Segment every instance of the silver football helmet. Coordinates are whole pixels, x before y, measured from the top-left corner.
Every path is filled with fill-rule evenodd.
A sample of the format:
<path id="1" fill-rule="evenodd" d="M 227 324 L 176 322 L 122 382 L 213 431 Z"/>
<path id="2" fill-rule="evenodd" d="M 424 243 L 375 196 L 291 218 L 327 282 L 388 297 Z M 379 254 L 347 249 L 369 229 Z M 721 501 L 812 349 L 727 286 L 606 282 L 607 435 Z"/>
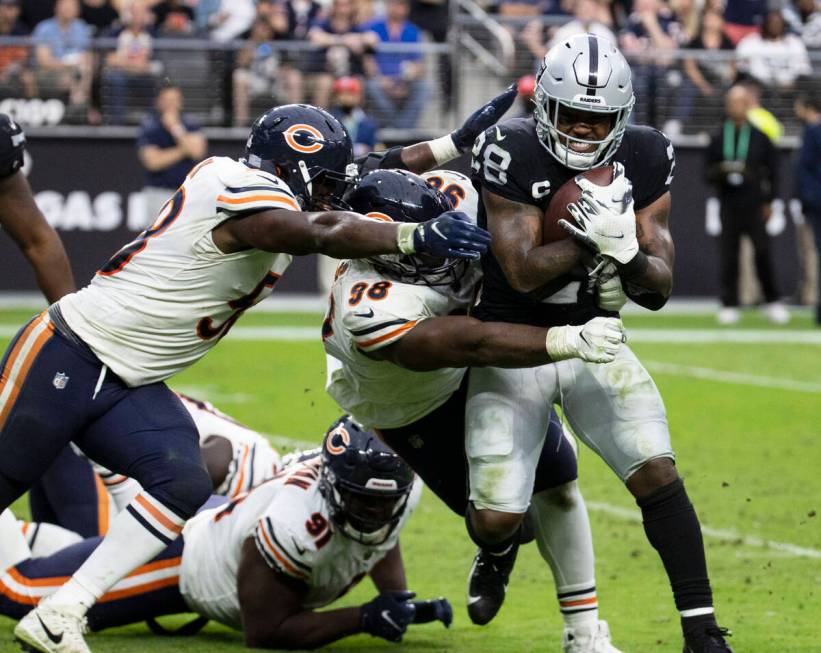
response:
<path id="1" fill-rule="evenodd" d="M 604 163 L 615 153 L 621 142 L 635 99 L 632 88 L 631 73 L 628 62 L 611 41 L 593 34 L 579 34 L 571 37 L 553 46 L 545 56 L 537 76 L 534 94 L 536 129 L 543 146 L 563 165 L 576 170 L 586 170 Z M 581 111 L 613 115 L 613 124 L 607 136 L 600 140 L 587 140 L 568 136 L 558 131 L 558 115 L 561 106 Z M 589 151 L 581 151 L 583 147 L 590 147 Z M 577 150 L 570 146 L 577 143 Z"/>

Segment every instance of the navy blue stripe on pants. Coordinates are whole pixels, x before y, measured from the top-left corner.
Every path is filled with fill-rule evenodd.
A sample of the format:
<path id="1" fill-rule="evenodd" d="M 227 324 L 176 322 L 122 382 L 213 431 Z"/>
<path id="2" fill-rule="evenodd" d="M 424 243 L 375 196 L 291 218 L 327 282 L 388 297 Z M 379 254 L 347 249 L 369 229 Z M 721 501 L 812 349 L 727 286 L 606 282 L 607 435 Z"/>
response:
<path id="1" fill-rule="evenodd" d="M 183 538 L 178 538 L 153 560 L 134 571 L 129 577 L 130 588 L 120 588 L 121 583 L 117 584 L 92 607 L 87 615 L 90 628 L 95 631 L 144 621 L 149 618 L 166 615 L 190 612 L 179 590 L 179 568 L 184 547 Z M 28 559 L 7 570 L 0 577 L 0 614 L 15 619 L 20 619 L 32 609 L 43 596 L 51 594 L 82 565 L 98 545 L 102 538 L 93 537 L 61 550 L 51 556 Z"/>

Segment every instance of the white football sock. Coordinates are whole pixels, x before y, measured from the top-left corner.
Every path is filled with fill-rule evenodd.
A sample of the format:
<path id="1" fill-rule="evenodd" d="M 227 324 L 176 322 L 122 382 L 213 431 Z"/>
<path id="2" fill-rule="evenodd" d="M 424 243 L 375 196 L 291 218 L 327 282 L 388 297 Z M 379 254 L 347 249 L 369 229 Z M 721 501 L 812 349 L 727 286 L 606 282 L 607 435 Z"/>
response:
<path id="1" fill-rule="evenodd" d="M 108 532 L 98 547 L 75 573 L 70 581 L 61 587 L 50 599 L 51 604 L 75 606 L 79 604 L 86 611 L 106 592 L 131 572 L 157 555 L 180 534 L 184 521 L 144 491 L 136 497 L 112 522 Z"/>
<path id="2" fill-rule="evenodd" d="M 0 515 L 0 573 L 22 561 L 32 557 L 31 552 L 22 531 L 18 521 L 9 509 L 5 509 Z"/>
<path id="3" fill-rule="evenodd" d="M 541 492 L 533 496 L 530 508 L 534 523 L 536 539 L 540 553 L 552 570 L 559 600 L 560 610 L 567 626 L 572 628 L 584 624 L 595 624 L 598 620 L 598 606 L 595 588 L 595 574 L 592 536 L 586 507 L 576 480 L 562 486 Z"/>
<path id="4" fill-rule="evenodd" d="M 31 557 L 47 557 L 62 549 L 82 541 L 84 538 L 79 534 L 54 524 L 32 522 L 28 523 L 20 522 L 26 540 L 31 550 Z"/>
<path id="5" fill-rule="evenodd" d="M 141 485 L 134 479 L 113 472 L 93 461 L 91 461 L 94 471 L 100 478 L 114 504 L 117 513 L 122 512 L 142 490 Z"/>

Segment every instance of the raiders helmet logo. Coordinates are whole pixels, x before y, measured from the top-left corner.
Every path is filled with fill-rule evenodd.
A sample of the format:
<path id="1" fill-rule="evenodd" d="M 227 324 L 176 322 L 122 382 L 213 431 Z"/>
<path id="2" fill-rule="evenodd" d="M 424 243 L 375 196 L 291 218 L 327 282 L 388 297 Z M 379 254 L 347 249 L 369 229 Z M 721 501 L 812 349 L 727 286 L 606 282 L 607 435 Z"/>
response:
<path id="1" fill-rule="evenodd" d="M 322 133 L 316 128 L 308 124 L 300 123 L 291 126 L 283 132 L 286 144 L 294 150 L 304 154 L 316 153 L 324 147 L 324 141 Z"/>

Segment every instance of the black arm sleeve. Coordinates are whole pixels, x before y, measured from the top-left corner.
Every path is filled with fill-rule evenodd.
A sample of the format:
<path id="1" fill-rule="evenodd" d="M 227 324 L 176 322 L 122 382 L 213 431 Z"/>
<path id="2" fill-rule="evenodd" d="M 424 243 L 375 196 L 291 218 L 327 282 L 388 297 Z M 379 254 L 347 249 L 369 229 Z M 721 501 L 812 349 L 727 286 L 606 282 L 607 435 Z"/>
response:
<path id="1" fill-rule="evenodd" d="M 404 148 L 401 145 L 382 152 L 372 152 L 357 161 L 360 176 L 364 176 L 370 172 L 379 169 L 397 169 L 408 170 L 402 159 L 401 155 Z"/>

